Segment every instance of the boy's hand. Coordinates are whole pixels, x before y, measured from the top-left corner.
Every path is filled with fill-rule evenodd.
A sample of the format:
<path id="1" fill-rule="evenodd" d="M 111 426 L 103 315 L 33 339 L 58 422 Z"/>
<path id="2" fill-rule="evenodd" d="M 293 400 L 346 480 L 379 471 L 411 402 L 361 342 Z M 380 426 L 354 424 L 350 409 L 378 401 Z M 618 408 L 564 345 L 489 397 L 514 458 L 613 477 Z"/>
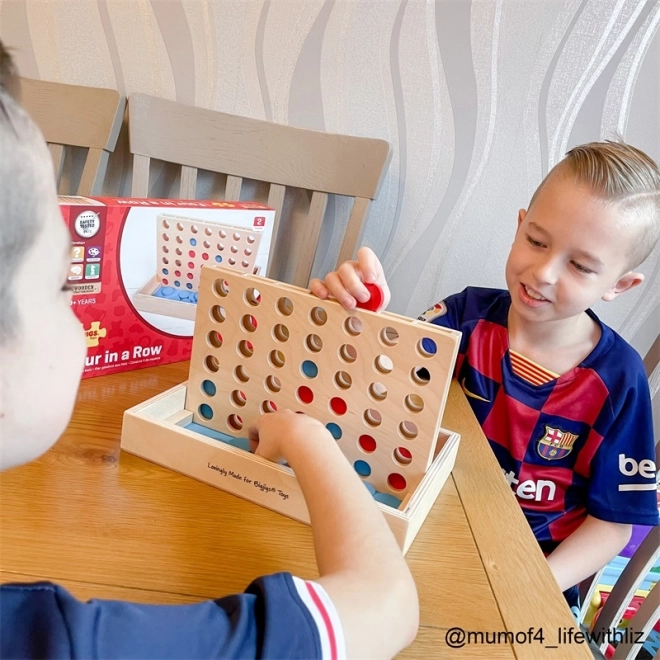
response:
<path id="1" fill-rule="evenodd" d="M 290 461 L 298 445 L 303 442 L 309 444 L 329 441 L 334 444 L 334 438 L 321 422 L 305 414 L 297 414 L 289 410 L 265 414 L 259 417 L 249 429 L 248 434 L 251 449 L 255 454 L 274 462 Z"/>
<path id="2" fill-rule="evenodd" d="M 363 303 L 369 300 L 370 294 L 364 283 L 373 283 L 381 288 L 383 295 L 383 302 L 378 311 L 387 307 L 391 297 L 381 263 L 371 249 L 366 247 L 362 247 L 357 251 L 357 261 L 347 261 L 341 264 L 337 270 L 327 274 L 325 280 L 315 278 L 310 281 L 310 290 L 318 297 L 324 300 L 330 297 L 335 298 L 344 308 L 349 310 L 355 308 L 358 301 Z"/>

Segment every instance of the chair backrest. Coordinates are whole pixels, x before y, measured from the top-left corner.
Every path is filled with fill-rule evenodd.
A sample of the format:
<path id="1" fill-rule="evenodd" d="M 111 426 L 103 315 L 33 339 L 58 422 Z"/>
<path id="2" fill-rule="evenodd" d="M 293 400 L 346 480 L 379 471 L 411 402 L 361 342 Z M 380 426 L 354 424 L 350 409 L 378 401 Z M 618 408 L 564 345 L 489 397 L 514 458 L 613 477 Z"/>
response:
<path id="1" fill-rule="evenodd" d="M 660 556 L 660 527 L 653 527 L 634 553 L 617 579 L 607 600 L 600 611 L 594 632 L 606 633 L 614 630 L 639 587 Z M 628 622 L 628 628 L 638 634 L 640 639 L 645 639 L 660 617 L 660 585 L 656 585 L 645 599 L 632 619 Z M 660 336 L 659 334 L 644 358 L 645 369 L 653 393 L 653 379 L 658 376 L 657 370 L 660 363 Z M 611 660 L 631 660 L 636 657 L 641 647 L 639 643 L 635 643 L 637 636 L 630 636 L 620 641 Z M 584 581 L 580 587 L 582 599 L 581 617 L 584 618 L 601 577 L 606 569 L 602 569 L 591 578 Z M 659 438 L 655 438 L 656 446 L 656 466 L 658 462 Z M 608 641 L 604 639 L 598 646 L 604 652 Z"/>
<path id="2" fill-rule="evenodd" d="M 115 148 L 125 109 L 125 100 L 117 90 L 80 86 L 22 78 L 21 83 L 21 99 L 23 105 L 40 128 L 50 148 L 55 170 L 59 195 L 100 195 L 109 155 Z M 71 148 L 85 148 L 87 152 L 78 183 L 73 182 L 78 178 L 64 167 L 66 152 Z"/>
<path id="3" fill-rule="evenodd" d="M 197 199 L 198 169 L 227 176 L 222 200 L 235 201 L 247 199 L 245 181 L 268 185 L 268 191 L 263 200 L 276 211 L 268 275 L 304 287 L 309 281 L 329 194 L 346 196 L 354 199 L 336 263 L 353 258 L 370 202 L 376 197 L 390 158 L 390 145 L 387 141 L 313 131 L 184 105 L 163 99 L 136 93 L 129 97 L 129 128 L 130 150 L 134 154 L 132 196 L 149 197 L 151 158 L 181 166 L 179 199 Z M 304 231 L 290 231 L 282 215 L 286 214 L 285 193 L 289 187 L 307 191 L 303 222 Z"/>

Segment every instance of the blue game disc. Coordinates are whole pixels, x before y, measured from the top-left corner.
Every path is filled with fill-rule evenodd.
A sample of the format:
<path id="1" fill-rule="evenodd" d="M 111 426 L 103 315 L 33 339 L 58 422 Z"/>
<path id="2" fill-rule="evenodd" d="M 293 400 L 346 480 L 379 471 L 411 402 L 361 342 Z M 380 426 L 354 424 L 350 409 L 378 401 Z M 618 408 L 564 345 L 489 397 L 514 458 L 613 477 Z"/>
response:
<path id="1" fill-rule="evenodd" d="M 373 496 L 375 500 L 381 503 L 396 509 L 400 506 L 401 500 L 391 494 L 379 492 L 375 492 Z"/>

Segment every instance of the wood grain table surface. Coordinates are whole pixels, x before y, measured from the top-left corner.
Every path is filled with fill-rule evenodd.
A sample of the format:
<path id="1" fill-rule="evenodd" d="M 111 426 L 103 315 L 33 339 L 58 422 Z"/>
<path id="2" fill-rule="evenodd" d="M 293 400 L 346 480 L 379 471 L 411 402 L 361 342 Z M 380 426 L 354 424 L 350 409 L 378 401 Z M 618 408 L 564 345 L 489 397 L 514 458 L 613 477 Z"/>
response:
<path id="1" fill-rule="evenodd" d="M 187 379 L 186 362 L 86 380 L 81 385 L 73 418 L 63 438 L 38 461 L 0 474 L 0 577 L 3 582 L 48 580 L 60 583 L 79 598 L 124 599 L 148 603 L 188 603 L 240 591 L 256 576 L 286 570 L 309 580 L 317 577 L 310 530 L 306 525 L 119 450 L 123 411 Z M 419 638 L 399 656 L 403 658 L 592 658 L 585 645 L 561 643 L 557 632 L 574 626 L 573 619 L 539 548 L 457 383 L 452 383 L 442 426 L 462 434 L 455 468 L 406 556 L 417 584 L 422 608 Z M 463 646 L 450 648 L 447 633 L 454 627 L 466 632 Z M 448 636 L 460 644 L 461 632 L 453 631 Z"/>

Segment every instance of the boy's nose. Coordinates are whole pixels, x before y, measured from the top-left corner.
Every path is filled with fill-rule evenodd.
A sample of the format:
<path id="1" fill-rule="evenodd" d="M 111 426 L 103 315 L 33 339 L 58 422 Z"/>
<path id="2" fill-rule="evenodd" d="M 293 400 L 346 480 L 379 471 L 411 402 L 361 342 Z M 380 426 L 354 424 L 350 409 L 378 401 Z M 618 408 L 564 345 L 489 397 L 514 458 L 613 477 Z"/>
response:
<path id="1" fill-rule="evenodd" d="M 533 269 L 533 274 L 539 284 L 553 284 L 557 281 L 558 265 L 555 259 L 547 258 L 549 259 L 540 260 L 536 263 Z"/>

